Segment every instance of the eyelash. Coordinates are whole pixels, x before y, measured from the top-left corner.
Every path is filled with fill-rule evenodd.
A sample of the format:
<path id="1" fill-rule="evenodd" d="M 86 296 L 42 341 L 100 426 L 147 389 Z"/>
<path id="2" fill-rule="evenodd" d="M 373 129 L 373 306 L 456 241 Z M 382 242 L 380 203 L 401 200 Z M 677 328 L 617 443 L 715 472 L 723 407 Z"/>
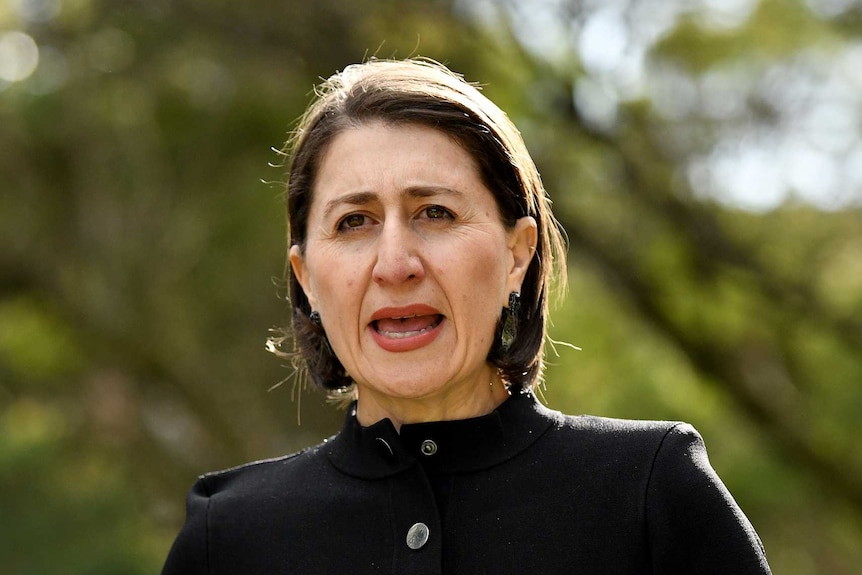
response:
<path id="1" fill-rule="evenodd" d="M 451 211 L 439 205 L 432 205 L 423 209 L 421 212 L 428 216 L 428 219 L 436 220 L 439 219 L 454 219 L 454 216 Z M 442 217 L 431 217 L 427 214 L 432 210 L 438 210 L 443 212 Z"/>
<path id="2" fill-rule="evenodd" d="M 361 228 L 366 222 L 366 220 L 370 219 L 366 215 L 358 213 L 352 213 L 347 215 L 338 221 L 337 227 L 337 231 L 341 233 L 345 232 L 354 231 Z M 352 226 L 347 224 L 348 221 L 353 218 L 363 218 L 363 222 L 358 226 Z"/>
<path id="3" fill-rule="evenodd" d="M 338 233 L 346 233 L 360 230 L 366 226 L 370 217 L 361 213 L 350 213 L 338 221 L 336 228 Z M 455 216 L 451 211 L 444 207 L 439 205 L 430 205 L 420 210 L 419 214 L 425 217 L 420 218 L 432 221 L 445 220 L 454 220 Z M 358 225 L 348 225 L 348 221 L 354 218 L 363 218 L 362 222 Z M 441 212 L 435 216 L 429 215 L 432 210 L 435 212 Z"/>

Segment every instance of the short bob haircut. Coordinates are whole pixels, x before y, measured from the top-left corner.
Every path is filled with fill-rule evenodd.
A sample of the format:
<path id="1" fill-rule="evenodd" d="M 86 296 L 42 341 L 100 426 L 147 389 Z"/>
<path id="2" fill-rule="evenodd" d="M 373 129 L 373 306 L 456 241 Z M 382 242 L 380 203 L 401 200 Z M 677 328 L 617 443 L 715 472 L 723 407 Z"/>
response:
<path id="1" fill-rule="evenodd" d="M 511 228 L 520 217 L 532 216 L 537 222 L 538 242 L 522 286 L 515 342 L 505 352 L 500 342 L 501 321 L 486 361 L 497 367 L 504 381 L 512 388 L 533 388 L 541 380 L 550 284 L 565 289 L 565 247 L 563 231 L 551 211 L 551 202 L 519 132 L 504 112 L 478 90 L 443 65 L 426 59 L 374 60 L 350 66 L 318 86 L 315 99 L 304 114 L 284 150 L 288 167 L 287 197 L 288 249 L 295 243 L 304 252 L 309 211 L 316 174 L 329 144 L 343 131 L 379 122 L 390 125 L 417 124 L 443 131 L 461 145 L 475 160 L 484 184 L 496 199 L 504 225 Z M 268 348 L 279 356 L 291 358 L 297 370 L 304 366 L 312 380 L 335 397 L 345 398 L 353 396 L 355 384 L 329 346 L 323 329 L 309 318 L 312 309 L 288 262 L 285 270 L 294 331 L 283 330 L 269 340 Z"/>

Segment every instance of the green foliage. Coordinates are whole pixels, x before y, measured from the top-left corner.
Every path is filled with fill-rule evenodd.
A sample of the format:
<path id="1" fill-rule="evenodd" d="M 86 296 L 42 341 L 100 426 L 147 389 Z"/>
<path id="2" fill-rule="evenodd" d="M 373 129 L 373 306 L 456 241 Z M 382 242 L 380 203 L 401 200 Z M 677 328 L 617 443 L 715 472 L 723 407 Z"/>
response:
<path id="1" fill-rule="evenodd" d="M 0 529 L 0 556 L 4 557 L 4 571 L 24 575 L 51 572 L 61 568 L 73 573 L 112 574 L 120 573 L 139 574 L 156 572 L 159 566 L 152 521 L 137 508 L 135 491 L 117 450 L 93 444 L 91 439 L 81 445 L 80 414 L 73 411 L 77 406 L 63 405 L 59 402 L 20 399 L 7 406 L 0 415 L 0 489 L 6 494 L 2 499 L 4 520 Z"/>
<path id="2" fill-rule="evenodd" d="M 24 298 L 3 300 L 0 304 L 0 364 L 10 371 L 10 381 L 28 380 L 34 383 L 50 384 L 63 377 L 76 374 L 85 368 L 86 362 L 80 349 L 76 349 L 75 333 L 60 318 L 35 302 Z"/>
<path id="3" fill-rule="evenodd" d="M 714 464 L 759 530 L 776 574 L 855 573 L 862 559 L 862 461 L 855 443 L 862 433 L 862 236 L 858 201 L 826 211 L 793 199 L 770 211 L 748 212 L 698 188 L 692 169 L 783 124 L 780 102 L 765 95 L 757 77 L 819 53 L 840 55 L 859 36 L 858 9 L 830 18 L 815 15 L 806 3 L 764 0 L 738 25 L 718 27 L 687 3 L 663 2 L 679 15 L 645 50 L 647 88 L 628 97 L 583 57 L 574 36 L 602 7 L 560 2 L 561 12 L 541 21 L 564 30 L 551 50 L 523 32 L 530 3 L 481 3 L 488 10 L 473 13 L 473 3 L 399 0 L 236 3 L 162 2 L 113 3 L 65 0 L 56 15 L 25 12 L 54 4 L 18 2 L 0 7 L 0 30 L 24 30 L 40 46 L 40 67 L 26 80 L 0 84 L 0 491 L 0 551 L 5 573 L 156 573 L 183 518 L 183 492 L 204 471 L 292 451 L 337 431 L 342 415 L 263 349 L 267 330 L 284 322 L 287 312 L 280 280 L 285 252 L 281 185 L 280 148 L 319 78 L 370 55 L 435 57 L 484 87 L 522 129 L 570 238 L 570 292 L 553 315 L 552 338 L 583 347 L 579 353 L 559 344 L 550 357 L 544 396 L 551 406 L 571 413 L 691 420 L 705 437 Z M 650 89 L 670 66 L 677 87 L 692 87 L 692 102 L 674 112 Z M 600 84 L 616 107 L 612 119 L 596 122 L 578 96 L 587 82 Z M 706 99 L 716 77 L 743 102 L 720 113 Z M 643 21 L 632 3 L 628 26 Z M 672 91 L 672 104 L 687 100 Z"/>
<path id="4" fill-rule="evenodd" d="M 803 2 L 795 0 L 765 0 L 754 3 L 758 6 L 740 29 L 713 29 L 698 20 L 697 13 L 686 19 L 656 46 L 656 55 L 674 62 L 693 72 L 702 72 L 714 66 L 745 60 L 769 61 L 787 56 L 813 45 L 822 45 L 840 41 L 840 34 L 831 24 L 812 17 Z"/>

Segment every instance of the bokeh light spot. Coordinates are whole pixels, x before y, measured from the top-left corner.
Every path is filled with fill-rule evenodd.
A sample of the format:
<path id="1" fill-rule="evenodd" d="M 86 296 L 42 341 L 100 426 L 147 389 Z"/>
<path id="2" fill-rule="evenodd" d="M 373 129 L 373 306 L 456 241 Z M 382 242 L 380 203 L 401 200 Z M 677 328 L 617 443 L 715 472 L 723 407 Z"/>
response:
<path id="1" fill-rule="evenodd" d="M 36 70 L 39 60 L 39 48 L 31 36 L 19 31 L 10 31 L 0 35 L 0 79 L 9 82 L 15 82 L 25 80 Z"/>
<path id="2" fill-rule="evenodd" d="M 28 21 L 36 23 L 47 22 L 54 18 L 59 14 L 61 7 L 61 0 L 12 0 L 12 5 L 19 15 Z"/>

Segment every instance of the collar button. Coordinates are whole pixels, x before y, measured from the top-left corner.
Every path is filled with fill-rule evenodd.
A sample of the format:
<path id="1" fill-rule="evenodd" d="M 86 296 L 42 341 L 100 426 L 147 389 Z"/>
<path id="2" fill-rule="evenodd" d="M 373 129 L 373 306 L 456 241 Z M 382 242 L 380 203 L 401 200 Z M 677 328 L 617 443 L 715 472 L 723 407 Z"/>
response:
<path id="1" fill-rule="evenodd" d="M 421 443 L 420 448 L 421 453 L 426 456 L 431 456 L 437 453 L 438 447 L 434 441 L 430 439 L 426 439 Z"/>

